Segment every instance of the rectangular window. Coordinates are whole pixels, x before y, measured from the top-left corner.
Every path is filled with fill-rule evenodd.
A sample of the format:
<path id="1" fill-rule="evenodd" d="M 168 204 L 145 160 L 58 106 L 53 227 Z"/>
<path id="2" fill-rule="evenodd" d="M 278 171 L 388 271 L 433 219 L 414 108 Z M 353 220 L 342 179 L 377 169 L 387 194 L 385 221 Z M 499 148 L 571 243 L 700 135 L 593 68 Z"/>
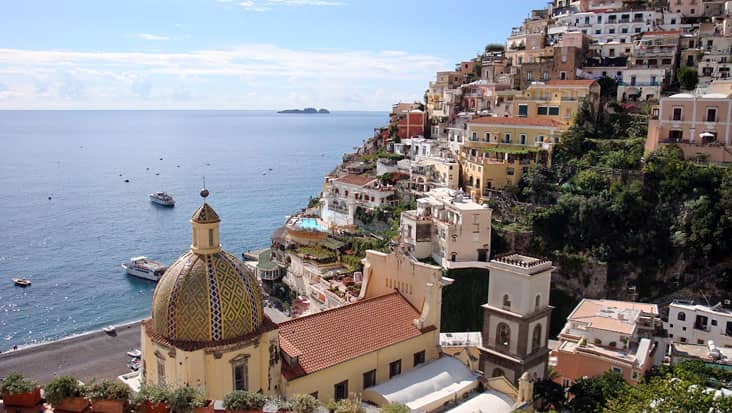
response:
<path id="1" fill-rule="evenodd" d="M 158 384 L 163 386 L 166 382 L 165 373 L 165 363 L 163 359 L 159 358 L 157 360 L 156 358 L 157 364 L 156 368 L 157 366 Z"/>
<path id="2" fill-rule="evenodd" d="M 527 117 L 528 115 L 528 105 L 519 105 L 518 108 L 518 116 L 521 117 Z"/>
<path id="3" fill-rule="evenodd" d="M 521 145 L 525 145 L 526 143 L 526 135 L 522 135 L 524 134 L 520 135 L 520 143 Z"/>
<path id="4" fill-rule="evenodd" d="M 713 326 L 717 326 L 718 324 L 717 320 L 712 319 L 711 321 L 711 325 Z"/>
<path id="5" fill-rule="evenodd" d="M 728 336 L 732 336 L 732 322 L 728 321 L 726 323 L 725 331 L 725 335 Z"/>
<path id="6" fill-rule="evenodd" d="M 538 115 L 547 115 L 548 112 L 547 107 L 538 107 L 537 111 Z"/>
<path id="7" fill-rule="evenodd" d="M 490 133 L 488 132 L 485 133 L 484 142 L 489 142 L 490 140 Z"/>
<path id="8" fill-rule="evenodd" d="M 504 143 L 511 143 L 511 134 L 506 133 L 504 136 Z"/>
<path id="9" fill-rule="evenodd" d="M 334 385 L 334 399 L 336 400 L 340 400 L 348 398 L 348 380 L 346 380 L 341 382 Z"/>
<path id="10" fill-rule="evenodd" d="M 372 370 L 365 373 L 363 373 L 363 388 L 365 389 L 374 386 L 376 383 L 376 370 Z"/>
<path id="11" fill-rule="evenodd" d="M 423 350 L 413 354 L 413 366 L 415 367 L 425 362 L 425 350 Z"/>
<path id="12" fill-rule="evenodd" d="M 234 390 L 248 390 L 247 375 L 248 375 L 247 360 L 242 360 L 244 361 L 237 362 L 232 366 L 233 372 Z"/>
<path id="13" fill-rule="evenodd" d="M 532 81 L 533 79 L 533 72 L 527 72 L 527 81 Z"/>
<path id="14" fill-rule="evenodd" d="M 707 110 L 706 121 L 709 122 L 716 122 L 716 116 L 717 112 L 716 108 L 708 108 Z"/>
<path id="15" fill-rule="evenodd" d="M 552 116 L 558 116 L 560 112 L 559 111 L 559 107 L 550 107 L 549 110 L 549 115 Z"/>
<path id="16" fill-rule="evenodd" d="M 213 229 L 209 229 L 208 233 L 209 243 L 209 247 L 214 247 L 214 233 Z"/>
<path id="17" fill-rule="evenodd" d="M 401 360 L 397 360 L 392 362 L 389 364 L 389 378 L 391 378 L 397 375 L 401 374 Z"/>
<path id="18" fill-rule="evenodd" d="M 677 121 L 681 121 L 682 119 L 682 108 L 678 107 L 677 108 L 673 108 L 673 115 L 672 120 Z"/>
<path id="19" fill-rule="evenodd" d="M 535 137 L 535 142 L 544 142 L 544 136 L 540 135 Z"/>
<path id="20" fill-rule="evenodd" d="M 470 140 L 474 141 L 477 141 L 477 132 L 473 132 L 472 135 L 472 139 Z"/>
<path id="21" fill-rule="evenodd" d="M 613 372 L 615 373 L 622 374 L 623 370 L 621 368 L 613 366 L 612 369 Z"/>

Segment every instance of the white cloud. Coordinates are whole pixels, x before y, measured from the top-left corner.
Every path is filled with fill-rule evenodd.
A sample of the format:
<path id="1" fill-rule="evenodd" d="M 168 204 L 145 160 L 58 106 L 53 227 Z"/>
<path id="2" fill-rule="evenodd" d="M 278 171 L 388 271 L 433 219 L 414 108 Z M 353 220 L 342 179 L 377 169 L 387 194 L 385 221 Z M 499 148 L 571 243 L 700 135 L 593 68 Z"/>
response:
<path id="1" fill-rule="evenodd" d="M 240 6 L 250 11 L 262 12 L 272 10 L 273 7 L 284 6 L 324 7 L 343 6 L 345 3 L 341 1 L 329 0 L 244 0 L 239 3 Z M 225 1 L 219 0 L 216 1 L 228 3 L 230 1 L 224 0 Z"/>
<path id="2" fill-rule="evenodd" d="M 136 37 L 146 40 L 157 41 L 165 41 L 170 40 L 170 38 L 166 36 L 152 34 L 146 33 L 138 33 L 137 35 L 136 33 Z"/>
<path id="3" fill-rule="evenodd" d="M 301 102 L 335 108 L 365 109 L 387 109 L 396 96 L 406 100 L 421 97 L 429 79 L 433 78 L 435 72 L 449 66 L 446 61 L 434 56 L 395 51 L 296 50 L 265 44 L 246 44 L 230 49 L 213 49 L 182 52 L 127 52 L 0 49 L 0 75 L 6 88 L 0 107 L 9 108 L 70 107 L 97 108 L 142 107 L 161 108 L 206 108 L 229 107 L 274 108 L 287 104 L 286 96 L 291 93 Z M 377 89 L 389 91 L 376 93 Z"/>

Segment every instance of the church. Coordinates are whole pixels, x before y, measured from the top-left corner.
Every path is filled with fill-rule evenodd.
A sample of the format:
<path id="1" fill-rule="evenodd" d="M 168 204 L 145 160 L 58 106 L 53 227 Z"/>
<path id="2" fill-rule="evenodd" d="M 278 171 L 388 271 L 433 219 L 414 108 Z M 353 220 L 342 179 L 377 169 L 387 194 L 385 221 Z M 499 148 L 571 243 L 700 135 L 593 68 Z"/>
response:
<path id="1" fill-rule="evenodd" d="M 208 399 L 221 400 L 233 390 L 246 390 L 285 397 L 295 394 L 310 394 L 323 402 L 340 399 L 392 381 L 397 375 L 403 381 L 408 379 L 412 370 L 420 370 L 441 358 L 439 341 L 442 288 L 452 283 L 438 267 L 421 263 L 400 254 L 385 254 L 369 251 L 364 263 L 364 280 L 360 300 L 352 304 L 276 324 L 265 314 L 261 288 L 256 278 L 237 257 L 223 250 L 219 244 L 220 217 L 206 201 L 209 192 L 203 188 L 201 195 L 204 201 L 191 217 L 192 239 L 190 249 L 175 261 L 161 278 L 153 294 L 151 317 L 143 322 L 141 341 L 143 360 L 140 376 L 142 383 L 178 386 L 188 385 L 202 389 Z M 518 399 L 518 390 L 512 387 L 522 372 L 520 366 L 515 366 L 511 379 L 503 378 L 499 387 L 515 394 L 507 399 L 510 406 Z M 478 387 L 478 376 L 466 390 L 475 391 Z M 546 337 L 542 336 L 537 344 L 546 347 Z M 482 363 L 491 364 L 487 357 Z"/>

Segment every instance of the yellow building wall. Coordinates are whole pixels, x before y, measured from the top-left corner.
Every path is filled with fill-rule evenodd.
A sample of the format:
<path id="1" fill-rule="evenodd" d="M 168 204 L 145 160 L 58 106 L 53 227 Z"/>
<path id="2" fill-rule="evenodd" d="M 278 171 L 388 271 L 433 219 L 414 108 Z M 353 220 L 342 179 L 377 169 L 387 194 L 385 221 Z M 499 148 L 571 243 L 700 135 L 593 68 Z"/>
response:
<path id="1" fill-rule="evenodd" d="M 334 385 L 348 379 L 348 388 L 349 394 L 363 392 L 363 374 L 376 368 L 376 385 L 389 380 L 389 364 L 401 358 L 401 368 L 402 374 L 413 368 L 413 354 L 425 349 L 425 362 L 435 360 L 439 354 L 436 344 L 440 331 L 435 330 L 416 337 L 328 368 L 290 381 L 285 381 L 285 391 L 288 396 L 295 394 L 307 394 L 318 393 L 318 399 L 322 402 L 327 402 L 334 398 Z"/>
<path id="2" fill-rule="evenodd" d="M 269 350 L 270 344 L 278 344 L 278 334 L 277 330 L 266 332 L 261 337 L 232 350 L 213 353 L 204 349 L 191 352 L 175 349 L 153 342 L 145 333 L 143 327 L 142 338 L 142 346 L 145 374 L 144 378 L 146 383 L 153 384 L 158 384 L 158 359 L 163 360 L 165 367 L 165 383 L 173 387 L 188 385 L 202 389 L 208 399 L 221 400 L 234 389 L 232 360 L 242 357 L 247 355 L 247 369 L 248 389 L 255 392 L 260 390 L 266 394 L 274 394 L 280 390 L 280 366 L 278 362 L 271 370 L 269 366 Z"/>

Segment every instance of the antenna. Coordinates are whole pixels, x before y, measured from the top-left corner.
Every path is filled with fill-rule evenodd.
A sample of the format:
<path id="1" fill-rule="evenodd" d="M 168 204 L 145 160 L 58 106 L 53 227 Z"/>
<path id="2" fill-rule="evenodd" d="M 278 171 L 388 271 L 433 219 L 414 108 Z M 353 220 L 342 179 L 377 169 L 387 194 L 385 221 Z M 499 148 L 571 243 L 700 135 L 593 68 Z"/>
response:
<path id="1" fill-rule="evenodd" d="M 707 306 L 711 306 L 709 301 L 706 296 L 701 289 L 699 292 L 701 294 L 705 301 L 707 305 Z"/>

